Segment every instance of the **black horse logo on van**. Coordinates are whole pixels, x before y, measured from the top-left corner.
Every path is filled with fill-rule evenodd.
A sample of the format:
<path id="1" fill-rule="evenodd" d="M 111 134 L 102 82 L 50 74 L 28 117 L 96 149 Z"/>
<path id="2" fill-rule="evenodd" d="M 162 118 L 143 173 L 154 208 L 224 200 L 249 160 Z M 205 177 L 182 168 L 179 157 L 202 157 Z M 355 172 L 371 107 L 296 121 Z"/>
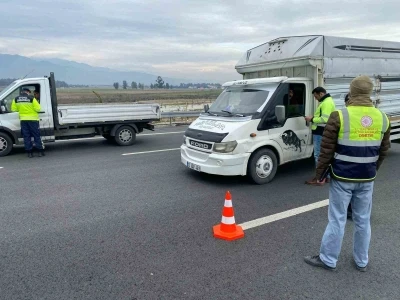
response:
<path id="1" fill-rule="evenodd" d="M 286 130 L 280 136 L 285 145 L 289 146 L 286 150 L 291 149 L 289 148 L 294 148 L 294 149 L 296 152 L 298 148 L 302 153 L 301 145 L 302 141 L 305 145 L 305 141 L 303 139 L 299 139 L 295 132 L 291 130 Z"/>

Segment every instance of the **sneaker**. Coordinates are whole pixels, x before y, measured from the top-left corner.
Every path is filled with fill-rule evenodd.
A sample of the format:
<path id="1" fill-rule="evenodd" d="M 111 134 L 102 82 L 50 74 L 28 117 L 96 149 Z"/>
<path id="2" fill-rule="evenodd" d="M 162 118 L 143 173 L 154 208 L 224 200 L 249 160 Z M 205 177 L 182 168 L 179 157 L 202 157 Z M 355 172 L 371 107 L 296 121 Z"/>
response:
<path id="1" fill-rule="evenodd" d="M 365 267 L 361 267 L 356 264 L 355 265 L 357 270 L 361 272 L 366 272 L 367 270 L 367 264 Z"/>
<path id="2" fill-rule="evenodd" d="M 318 267 L 324 268 L 331 271 L 335 271 L 336 269 L 336 267 L 331 267 L 322 262 L 319 255 L 315 255 L 317 256 L 306 256 L 304 259 L 304 261 L 308 264 L 313 266 Z"/>

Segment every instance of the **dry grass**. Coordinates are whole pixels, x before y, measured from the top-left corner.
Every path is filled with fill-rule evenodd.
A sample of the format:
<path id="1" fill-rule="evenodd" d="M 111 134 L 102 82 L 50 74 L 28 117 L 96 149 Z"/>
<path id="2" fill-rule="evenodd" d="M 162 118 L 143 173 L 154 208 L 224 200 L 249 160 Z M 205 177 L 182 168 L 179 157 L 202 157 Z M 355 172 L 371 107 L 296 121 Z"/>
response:
<path id="1" fill-rule="evenodd" d="M 150 101 L 162 104 L 170 104 L 189 105 L 205 103 L 209 103 L 216 99 L 222 90 L 139 90 L 93 89 L 71 89 L 58 89 L 57 94 L 58 102 L 61 104 L 96 103 L 103 102 L 103 103 L 124 102 L 138 102 L 138 103 Z"/>
<path id="2" fill-rule="evenodd" d="M 117 90 L 113 89 L 92 89 L 94 88 L 80 89 L 71 88 L 69 89 L 58 89 L 57 92 L 58 103 L 63 104 L 79 104 L 98 103 L 102 100 L 102 103 L 109 103 L 132 102 L 139 103 L 154 102 L 160 104 L 162 111 L 203 111 L 203 104 L 211 104 L 223 90 L 190 90 L 186 89 L 178 90 L 133 90 L 129 89 L 125 90 L 121 89 Z M 197 118 L 191 117 L 178 117 L 176 118 L 163 118 L 158 122 L 153 122 L 158 125 L 181 124 L 189 124 Z"/>

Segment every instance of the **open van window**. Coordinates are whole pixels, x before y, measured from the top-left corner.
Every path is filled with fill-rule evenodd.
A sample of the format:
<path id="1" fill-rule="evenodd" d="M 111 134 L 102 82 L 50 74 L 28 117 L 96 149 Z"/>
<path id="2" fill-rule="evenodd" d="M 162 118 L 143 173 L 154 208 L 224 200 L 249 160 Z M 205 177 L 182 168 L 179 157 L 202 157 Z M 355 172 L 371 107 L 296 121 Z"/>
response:
<path id="1" fill-rule="evenodd" d="M 260 111 L 259 110 L 267 100 L 270 93 L 269 90 L 250 88 L 228 88 L 222 92 L 209 109 L 210 113 L 221 115 L 240 115 L 247 116 L 252 115 Z"/>

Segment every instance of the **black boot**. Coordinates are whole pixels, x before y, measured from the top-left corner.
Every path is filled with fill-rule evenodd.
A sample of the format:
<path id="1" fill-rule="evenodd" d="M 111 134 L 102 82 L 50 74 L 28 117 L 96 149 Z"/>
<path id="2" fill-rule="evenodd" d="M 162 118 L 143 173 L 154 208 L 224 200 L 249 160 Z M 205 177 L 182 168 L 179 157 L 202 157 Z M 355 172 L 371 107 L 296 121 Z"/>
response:
<path id="1" fill-rule="evenodd" d="M 27 152 L 28 158 L 33 158 L 33 154 L 32 151 L 29 151 Z"/>
<path id="2" fill-rule="evenodd" d="M 39 157 L 45 156 L 45 154 L 44 150 L 40 150 L 39 153 Z"/>

